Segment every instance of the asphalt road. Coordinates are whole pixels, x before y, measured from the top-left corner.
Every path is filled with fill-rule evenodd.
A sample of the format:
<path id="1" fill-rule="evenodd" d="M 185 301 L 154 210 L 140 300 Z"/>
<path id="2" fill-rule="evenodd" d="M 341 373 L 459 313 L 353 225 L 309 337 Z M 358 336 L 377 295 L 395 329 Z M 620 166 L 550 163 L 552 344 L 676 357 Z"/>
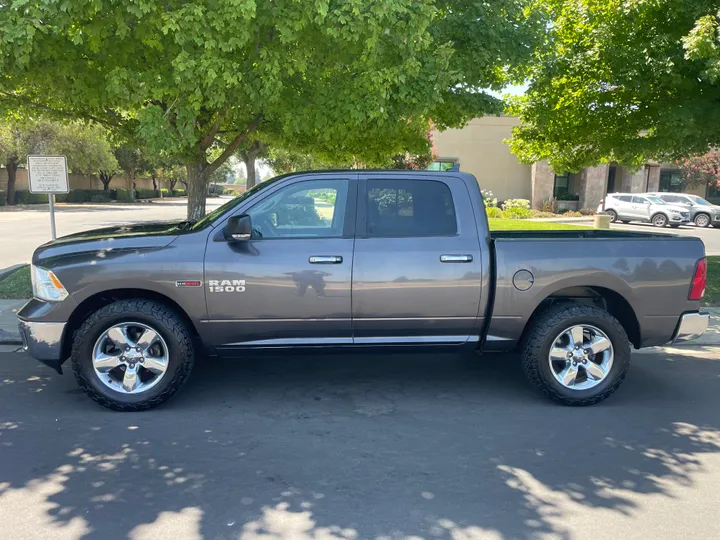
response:
<path id="1" fill-rule="evenodd" d="M 614 223 L 611 227 L 617 229 L 640 232 L 657 232 L 669 234 L 676 234 L 686 236 L 693 236 L 701 238 L 705 245 L 707 255 L 715 256 L 720 255 L 720 228 L 709 227 L 707 228 L 699 228 L 692 225 L 684 225 L 675 229 L 668 227 L 662 229 L 655 227 L 650 224 L 633 222 L 629 224 Z"/>
<path id="2" fill-rule="evenodd" d="M 121 224 L 163 220 L 185 219 L 187 208 L 186 199 L 165 199 L 150 203 L 126 204 L 84 205 L 72 204 L 56 206 L 56 225 L 58 237 L 87 230 Z M 29 263 L 33 252 L 38 246 L 50 240 L 50 226 L 48 205 L 33 205 L 22 207 L 0 207 L 0 270 L 16 264 Z M 226 202 L 226 198 L 209 198 L 206 204 L 209 211 Z"/>
<path id="3" fill-rule="evenodd" d="M 627 382 L 609 401 L 591 408 L 564 408 L 545 401 L 524 383 L 513 356 L 484 357 L 445 355 L 385 356 L 347 355 L 202 362 L 182 392 L 163 408 L 143 413 L 114 413 L 92 403 L 77 387 L 71 374 L 59 377 L 21 353 L 0 353 L 0 520 L 4 539 L 131 539 L 170 538 L 333 540 L 342 539 L 439 539 L 468 540 L 508 538 L 649 539 L 720 538 L 717 510 L 720 505 L 720 353 L 715 349 L 684 349 L 635 355 Z"/>

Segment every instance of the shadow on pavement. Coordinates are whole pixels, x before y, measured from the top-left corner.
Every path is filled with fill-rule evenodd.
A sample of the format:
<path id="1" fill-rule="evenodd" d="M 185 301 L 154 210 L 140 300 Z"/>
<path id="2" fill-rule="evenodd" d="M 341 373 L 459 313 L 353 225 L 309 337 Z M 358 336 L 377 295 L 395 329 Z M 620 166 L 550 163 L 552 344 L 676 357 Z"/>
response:
<path id="1" fill-rule="evenodd" d="M 3 417 L 0 426 L 0 518 L 5 524 L 23 512 L 52 530 L 53 537 L 122 538 L 171 537 L 332 539 L 421 537 L 451 538 L 571 536 L 564 523 L 573 508 L 607 509 L 628 515 L 636 511 L 637 495 L 670 495 L 673 487 L 691 485 L 702 470 L 702 455 L 720 453 L 717 381 L 720 376 L 720 362 L 687 356 L 635 355 L 629 378 L 618 394 L 602 405 L 581 409 L 559 407 L 545 401 L 525 385 L 514 357 L 347 355 L 200 362 L 188 386 L 165 407 L 145 413 L 113 413 L 93 404 L 76 387 L 71 375 L 59 378 L 20 354 L 0 364 Z"/>

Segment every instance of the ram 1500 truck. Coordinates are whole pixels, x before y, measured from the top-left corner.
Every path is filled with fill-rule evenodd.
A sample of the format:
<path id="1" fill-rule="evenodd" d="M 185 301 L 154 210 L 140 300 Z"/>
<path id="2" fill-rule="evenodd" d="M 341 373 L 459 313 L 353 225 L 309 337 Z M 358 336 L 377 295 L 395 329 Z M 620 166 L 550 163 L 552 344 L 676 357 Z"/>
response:
<path id="1" fill-rule="evenodd" d="M 145 410 L 166 401 L 183 385 L 200 355 L 243 358 L 251 350 L 330 348 L 437 349 L 447 347 L 492 351 L 518 350 L 527 378 L 551 399 L 567 405 L 589 405 L 603 400 L 617 389 L 628 371 L 631 349 L 697 338 L 706 330 L 708 317 L 699 311 L 707 277 L 703 243 L 697 238 L 603 230 L 490 232 L 479 186 L 472 175 L 456 172 L 374 171 L 315 171 L 286 175 L 262 183 L 196 221 L 145 224 L 101 229 L 64 237 L 37 248 L 32 263 L 34 298 L 19 311 L 20 330 L 30 355 L 58 370 L 68 357 L 80 386 L 98 403 L 116 410 Z"/>

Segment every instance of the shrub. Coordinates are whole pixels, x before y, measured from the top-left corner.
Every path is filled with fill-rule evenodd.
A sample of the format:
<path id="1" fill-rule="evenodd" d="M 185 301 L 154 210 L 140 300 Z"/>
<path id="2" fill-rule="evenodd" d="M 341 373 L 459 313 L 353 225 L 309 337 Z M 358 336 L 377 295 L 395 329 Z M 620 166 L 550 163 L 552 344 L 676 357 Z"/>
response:
<path id="1" fill-rule="evenodd" d="M 568 210 L 568 211 L 562 213 L 563 217 L 583 217 L 583 214 L 577 211 Z"/>
<path id="2" fill-rule="evenodd" d="M 90 202 L 99 203 L 110 202 L 111 200 L 110 195 L 106 193 L 98 193 L 93 195 L 92 195 L 90 199 Z"/>
<path id="3" fill-rule="evenodd" d="M 512 207 L 503 211 L 503 217 L 510 219 L 527 219 L 533 217 L 533 211 L 528 208 Z"/>
<path id="4" fill-rule="evenodd" d="M 541 210 L 544 212 L 553 213 L 557 213 L 557 204 L 556 199 L 552 198 L 549 199 L 542 202 Z"/>
<path id="5" fill-rule="evenodd" d="M 115 189 L 114 192 L 114 199 L 120 202 L 132 202 L 131 194 L 130 194 L 129 190 L 123 189 Z"/>
<path id="6" fill-rule="evenodd" d="M 159 194 L 156 190 L 150 189 L 137 189 L 136 192 L 136 197 L 139 199 L 149 199 L 158 198 Z"/>
<path id="7" fill-rule="evenodd" d="M 501 218 L 503 217 L 503 213 L 499 208 L 492 206 L 487 206 L 486 209 L 487 217 L 490 218 Z"/>
<path id="8" fill-rule="evenodd" d="M 15 196 L 15 204 L 42 204 L 48 202 L 48 196 L 45 194 L 33 194 L 26 190 L 22 190 L 20 191 L 16 191 Z"/>
<path id="9" fill-rule="evenodd" d="M 6 203 L 6 196 L 4 192 L 5 191 L 0 190 L 0 206 L 4 206 Z"/>
<path id="10" fill-rule="evenodd" d="M 109 192 L 101 190 L 75 189 L 62 197 L 62 201 L 60 195 L 56 196 L 56 200 L 59 202 L 79 203 L 86 202 L 107 202 L 111 200 Z"/>
<path id="11" fill-rule="evenodd" d="M 584 216 L 595 215 L 596 211 L 594 209 L 588 208 L 580 208 L 578 212 L 582 215 Z"/>
<path id="12" fill-rule="evenodd" d="M 502 205 L 502 210 L 517 209 L 530 209 L 530 201 L 525 199 L 510 199 L 505 201 Z"/>
<path id="13" fill-rule="evenodd" d="M 186 196 L 186 191 L 182 189 L 178 189 L 180 190 L 173 190 L 172 192 L 172 196 L 175 197 L 182 197 Z"/>
<path id="14" fill-rule="evenodd" d="M 551 212 L 532 210 L 532 217 L 539 218 L 554 218 L 555 214 Z"/>
<path id="15" fill-rule="evenodd" d="M 497 207 L 497 199 L 492 191 L 483 189 L 481 193 L 484 203 L 486 207 Z"/>

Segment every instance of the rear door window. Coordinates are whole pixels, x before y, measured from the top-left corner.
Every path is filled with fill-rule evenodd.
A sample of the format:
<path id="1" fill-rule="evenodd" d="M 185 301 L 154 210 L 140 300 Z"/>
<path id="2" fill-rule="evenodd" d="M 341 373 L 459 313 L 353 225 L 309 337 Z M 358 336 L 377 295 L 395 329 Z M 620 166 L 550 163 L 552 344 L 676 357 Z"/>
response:
<path id="1" fill-rule="evenodd" d="M 368 237 L 410 237 L 433 236 L 453 236 L 457 234 L 457 225 L 455 207 L 449 187 L 444 182 L 428 180 L 395 180 L 371 179 L 367 182 L 366 207 L 366 233 Z"/>

